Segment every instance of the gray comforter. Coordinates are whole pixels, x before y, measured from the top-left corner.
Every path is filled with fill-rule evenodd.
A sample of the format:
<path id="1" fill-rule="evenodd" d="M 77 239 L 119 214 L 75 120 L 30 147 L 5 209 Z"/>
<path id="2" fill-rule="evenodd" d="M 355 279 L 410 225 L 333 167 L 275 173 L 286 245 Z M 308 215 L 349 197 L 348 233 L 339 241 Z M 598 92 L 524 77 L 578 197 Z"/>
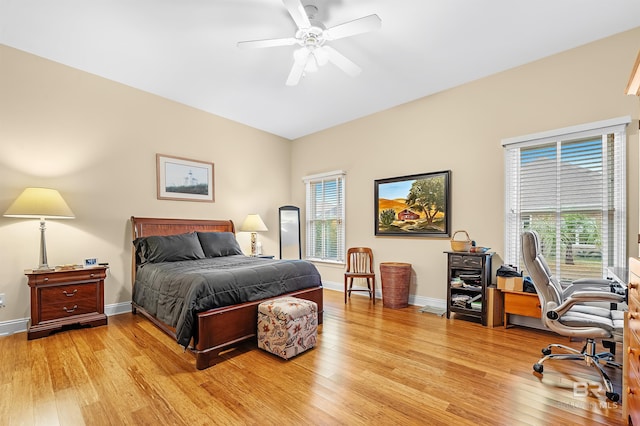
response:
<path id="1" fill-rule="evenodd" d="M 134 289 L 133 301 L 160 320 L 176 329 L 176 341 L 186 348 L 195 332 L 196 314 L 206 310 L 274 297 L 289 292 L 302 289 L 321 286 L 321 278 L 315 266 L 310 262 L 299 260 L 277 260 L 233 255 L 228 256 L 193 260 L 144 264 L 138 267 Z"/>

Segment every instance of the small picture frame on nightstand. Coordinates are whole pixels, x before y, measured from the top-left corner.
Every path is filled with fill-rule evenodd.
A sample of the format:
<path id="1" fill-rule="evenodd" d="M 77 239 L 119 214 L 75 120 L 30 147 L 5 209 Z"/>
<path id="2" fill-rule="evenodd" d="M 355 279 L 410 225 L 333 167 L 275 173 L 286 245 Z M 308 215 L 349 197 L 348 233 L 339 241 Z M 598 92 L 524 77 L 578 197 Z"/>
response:
<path id="1" fill-rule="evenodd" d="M 98 266 L 98 263 L 97 258 L 87 258 L 85 259 L 84 260 L 84 267 L 87 268 Z"/>

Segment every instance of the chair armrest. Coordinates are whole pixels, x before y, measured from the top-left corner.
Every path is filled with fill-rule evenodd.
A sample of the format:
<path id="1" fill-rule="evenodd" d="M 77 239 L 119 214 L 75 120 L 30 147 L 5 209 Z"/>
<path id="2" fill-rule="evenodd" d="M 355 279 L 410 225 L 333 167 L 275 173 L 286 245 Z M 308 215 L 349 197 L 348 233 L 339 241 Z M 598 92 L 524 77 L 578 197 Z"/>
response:
<path id="1" fill-rule="evenodd" d="M 610 280 L 605 279 L 587 278 L 582 278 L 576 280 L 571 283 L 573 285 L 594 285 L 609 286 L 614 283 Z"/>
<path id="2" fill-rule="evenodd" d="M 563 289 L 563 296 L 565 299 L 574 293 L 578 291 L 596 291 L 611 292 L 614 282 L 604 279 L 588 278 L 584 278 L 573 281 L 570 285 Z"/>
<path id="3" fill-rule="evenodd" d="M 576 304 L 587 302 L 597 302 L 618 303 L 622 303 L 624 300 L 624 295 L 622 295 L 615 293 L 600 291 L 576 291 L 569 296 L 562 304 L 556 306 L 554 302 L 549 302 L 555 306 L 548 305 L 547 314 L 552 311 L 560 317 Z"/>

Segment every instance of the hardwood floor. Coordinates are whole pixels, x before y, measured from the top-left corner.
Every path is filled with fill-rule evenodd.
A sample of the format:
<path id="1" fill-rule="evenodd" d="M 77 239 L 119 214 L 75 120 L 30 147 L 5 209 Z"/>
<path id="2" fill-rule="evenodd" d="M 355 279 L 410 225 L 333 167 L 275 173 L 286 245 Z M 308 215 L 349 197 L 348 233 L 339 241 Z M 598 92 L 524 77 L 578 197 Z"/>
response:
<path id="1" fill-rule="evenodd" d="M 227 354 L 225 361 L 204 371 L 196 371 L 193 357 L 144 318 L 128 314 L 109 317 L 109 326 L 66 331 L 28 342 L 25 332 L 0 338 L 0 423 L 10 425 L 93 425 L 152 424 L 177 425 L 244 424 L 323 424 L 534 425 L 556 424 L 603 425 L 622 424 L 622 408 L 601 396 L 573 397 L 574 381 L 599 381 L 594 369 L 573 361 L 546 362 L 542 381 L 531 370 L 540 355 L 540 349 L 550 342 L 567 343 L 566 339 L 544 332 L 523 328 L 487 328 L 472 322 L 419 313 L 416 306 L 392 311 L 378 302 L 374 308 L 366 297 L 354 295 L 345 307 L 342 292 L 325 290 L 325 313 L 317 347 L 287 362 L 247 344 Z M 609 371 L 620 391 L 621 370 Z"/>

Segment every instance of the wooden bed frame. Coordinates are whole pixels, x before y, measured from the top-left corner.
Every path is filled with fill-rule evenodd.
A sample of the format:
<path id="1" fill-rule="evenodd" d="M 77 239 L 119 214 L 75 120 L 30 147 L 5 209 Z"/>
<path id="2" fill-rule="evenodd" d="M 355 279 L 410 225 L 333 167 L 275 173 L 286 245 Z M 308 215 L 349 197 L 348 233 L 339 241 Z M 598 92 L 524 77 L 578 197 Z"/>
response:
<path id="1" fill-rule="evenodd" d="M 192 345 L 189 349 L 195 356 L 197 369 L 204 369 L 222 360 L 220 353 L 236 346 L 241 342 L 253 339 L 257 336 L 257 307 L 263 300 L 212 309 L 197 314 L 197 334 L 192 340 Z M 203 220 L 144 218 L 131 216 L 133 239 L 156 235 L 165 236 L 199 231 L 204 232 L 236 232 L 232 220 Z M 321 324 L 323 319 L 323 286 L 316 287 L 283 294 L 313 301 L 318 304 L 318 323 Z M 132 312 L 141 314 L 175 340 L 176 336 L 174 328 L 157 319 L 140 306 L 132 302 Z M 135 277 L 137 266 L 135 247 L 132 251 L 132 289 L 135 284 Z"/>

